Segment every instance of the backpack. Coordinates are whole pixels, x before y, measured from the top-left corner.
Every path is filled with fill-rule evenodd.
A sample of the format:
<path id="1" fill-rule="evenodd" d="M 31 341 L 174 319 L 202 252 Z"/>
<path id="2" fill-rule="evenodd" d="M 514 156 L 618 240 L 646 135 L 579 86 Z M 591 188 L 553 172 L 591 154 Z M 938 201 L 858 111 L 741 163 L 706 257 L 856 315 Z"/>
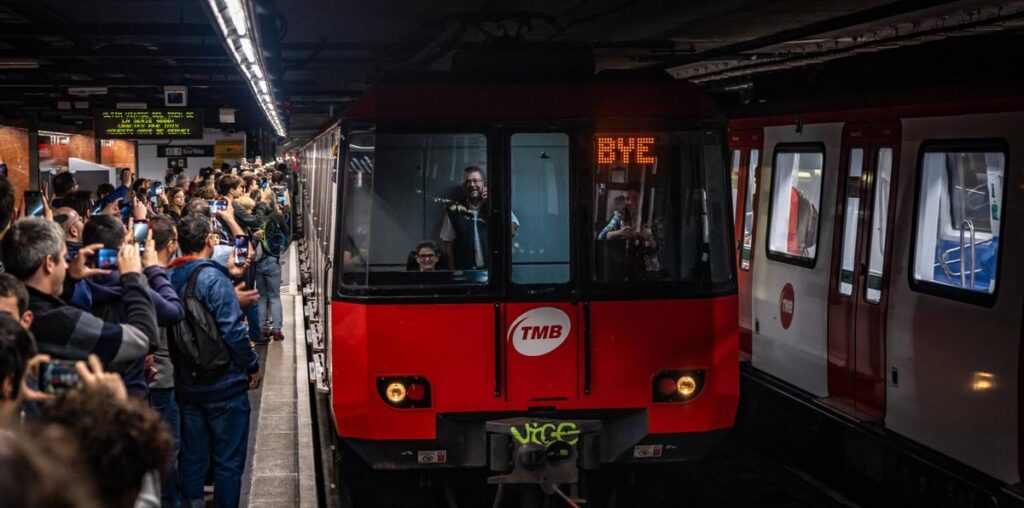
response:
<path id="1" fill-rule="evenodd" d="M 265 254 L 272 257 L 278 258 L 287 251 L 290 241 L 290 233 L 287 220 L 282 214 L 274 213 L 268 217 L 263 227 L 262 249 Z"/>
<path id="2" fill-rule="evenodd" d="M 186 367 L 182 372 L 188 372 L 195 381 L 208 381 L 223 375 L 231 364 L 230 353 L 219 332 L 216 321 L 206 308 L 195 297 L 195 286 L 199 274 L 206 266 L 196 268 L 187 281 L 185 293 L 182 297 L 185 313 L 185 319 L 168 328 L 168 344 L 172 357 Z"/>

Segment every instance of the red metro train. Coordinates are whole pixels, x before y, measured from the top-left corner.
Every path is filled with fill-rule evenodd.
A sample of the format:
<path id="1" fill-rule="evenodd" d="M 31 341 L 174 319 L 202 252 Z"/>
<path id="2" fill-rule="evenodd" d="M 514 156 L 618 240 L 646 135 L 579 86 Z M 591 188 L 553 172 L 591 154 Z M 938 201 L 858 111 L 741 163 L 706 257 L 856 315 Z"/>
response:
<path id="1" fill-rule="evenodd" d="M 560 486 L 577 484 L 581 470 L 595 470 L 604 464 L 679 461 L 697 457 L 734 424 L 738 400 L 738 342 L 735 267 L 732 252 L 724 119 L 698 87 L 676 82 L 592 82 L 556 84 L 387 84 L 374 87 L 351 106 L 337 124 L 306 146 L 302 156 L 309 265 L 326 269 L 307 290 L 317 362 L 322 371 L 321 388 L 330 392 L 332 422 L 344 449 L 374 470 L 490 469 L 490 484 L 541 484 L 549 494 Z"/>

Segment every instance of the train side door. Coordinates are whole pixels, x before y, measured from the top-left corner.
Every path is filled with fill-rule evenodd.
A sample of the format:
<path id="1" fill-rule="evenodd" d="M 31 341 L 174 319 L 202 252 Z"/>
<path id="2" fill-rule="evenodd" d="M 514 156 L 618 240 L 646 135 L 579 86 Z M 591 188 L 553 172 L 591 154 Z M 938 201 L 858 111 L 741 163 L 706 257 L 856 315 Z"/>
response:
<path id="1" fill-rule="evenodd" d="M 732 193 L 734 208 L 738 289 L 740 348 L 741 359 L 749 359 L 751 354 L 752 328 L 752 272 L 754 260 L 753 254 L 757 204 L 757 185 L 760 162 L 762 133 L 761 129 L 731 130 L 729 134 Z"/>
<path id="2" fill-rule="evenodd" d="M 828 322 L 828 384 L 831 401 L 853 412 L 856 417 L 868 420 L 880 420 L 885 414 L 885 319 L 887 300 L 889 249 L 887 234 L 892 226 L 891 208 L 895 197 L 895 164 L 900 138 L 899 123 L 870 123 L 848 123 L 844 129 L 840 166 L 842 173 L 836 211 L 832 266 L 830 280 Z"/>
<path id="3" fill-rule="evenodd" d="M 511 188 L 508 231 L 509 289 L 514 301 L 503 304 L 505 377 L 507 401 L 538 406 L 546 406 L 577 400 L 579 394 L 580 336 L 580 305 L 571 302 L 570 293 L 572 284 L 571 249 L 573 242 L 570 200 L 570 138 L 565 132 L 516 132 L 509 135 L 509 183 Z"/>

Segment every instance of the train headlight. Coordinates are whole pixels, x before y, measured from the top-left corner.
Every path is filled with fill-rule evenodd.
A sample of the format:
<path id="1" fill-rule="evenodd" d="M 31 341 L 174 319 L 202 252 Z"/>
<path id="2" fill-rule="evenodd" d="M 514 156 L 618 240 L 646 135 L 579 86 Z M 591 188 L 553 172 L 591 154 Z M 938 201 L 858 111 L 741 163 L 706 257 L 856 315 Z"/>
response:
<path id="1" fill-rule="evenodd" d="M 404 409 L 424 408 L 431 407 L 431 390 L 429 382 L 425 378 L 418 376 L 405 376 L 401 377 L 377 377 L 377 388 L 379 395 L 384 402 L 392 407 Z"/>
<path id="2" fill-rule="evenodd" d="M 406 398 L 407 394 L 407 390 L 404 384 L 400 382 L 392 382 L 387 386 L 385 394 L 388 400 L 392 403 L 397 405 L 403 402 Z"/>
<path id="3" fill-rule="evenodd" d="M 679 394 L 684 397 L 691 397 L 697 390 L 697 384 L 695 379 L 689 375 L 683 375 L 678 379 L 676 387 Z"/>
<path id="4" fill-rule="evenodd" d="M 652 401 L 657 403 L 672 402 L 685 402 L 693 399 L 699 395 L 703 388 L 705 373 L 704 369 L 689 369 L 685 370 L 667 370 L 656 373 L 653 379 L 652 394 Z"/>

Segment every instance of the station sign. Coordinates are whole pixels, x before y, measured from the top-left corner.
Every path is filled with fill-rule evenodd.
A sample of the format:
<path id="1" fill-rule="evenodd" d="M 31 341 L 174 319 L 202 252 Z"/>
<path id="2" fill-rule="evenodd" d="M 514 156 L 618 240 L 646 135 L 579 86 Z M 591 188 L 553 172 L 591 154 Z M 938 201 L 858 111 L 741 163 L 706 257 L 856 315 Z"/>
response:
<path id="1" fill-rule="evenodd" d="M 180 109 L 166 109 L 164 110 L 101 110 L 96 112 L 95 117 L 96 135 L 103 139 L 199 139 L 203 137 L 204 116 L 202 110 Z"/>
<path id="2" fill-rule="evenodd" d="M 157 145 L 157 156 L 161 158 L 168 157 L 213 157 L 214 153 L 214 145 Z"/>

